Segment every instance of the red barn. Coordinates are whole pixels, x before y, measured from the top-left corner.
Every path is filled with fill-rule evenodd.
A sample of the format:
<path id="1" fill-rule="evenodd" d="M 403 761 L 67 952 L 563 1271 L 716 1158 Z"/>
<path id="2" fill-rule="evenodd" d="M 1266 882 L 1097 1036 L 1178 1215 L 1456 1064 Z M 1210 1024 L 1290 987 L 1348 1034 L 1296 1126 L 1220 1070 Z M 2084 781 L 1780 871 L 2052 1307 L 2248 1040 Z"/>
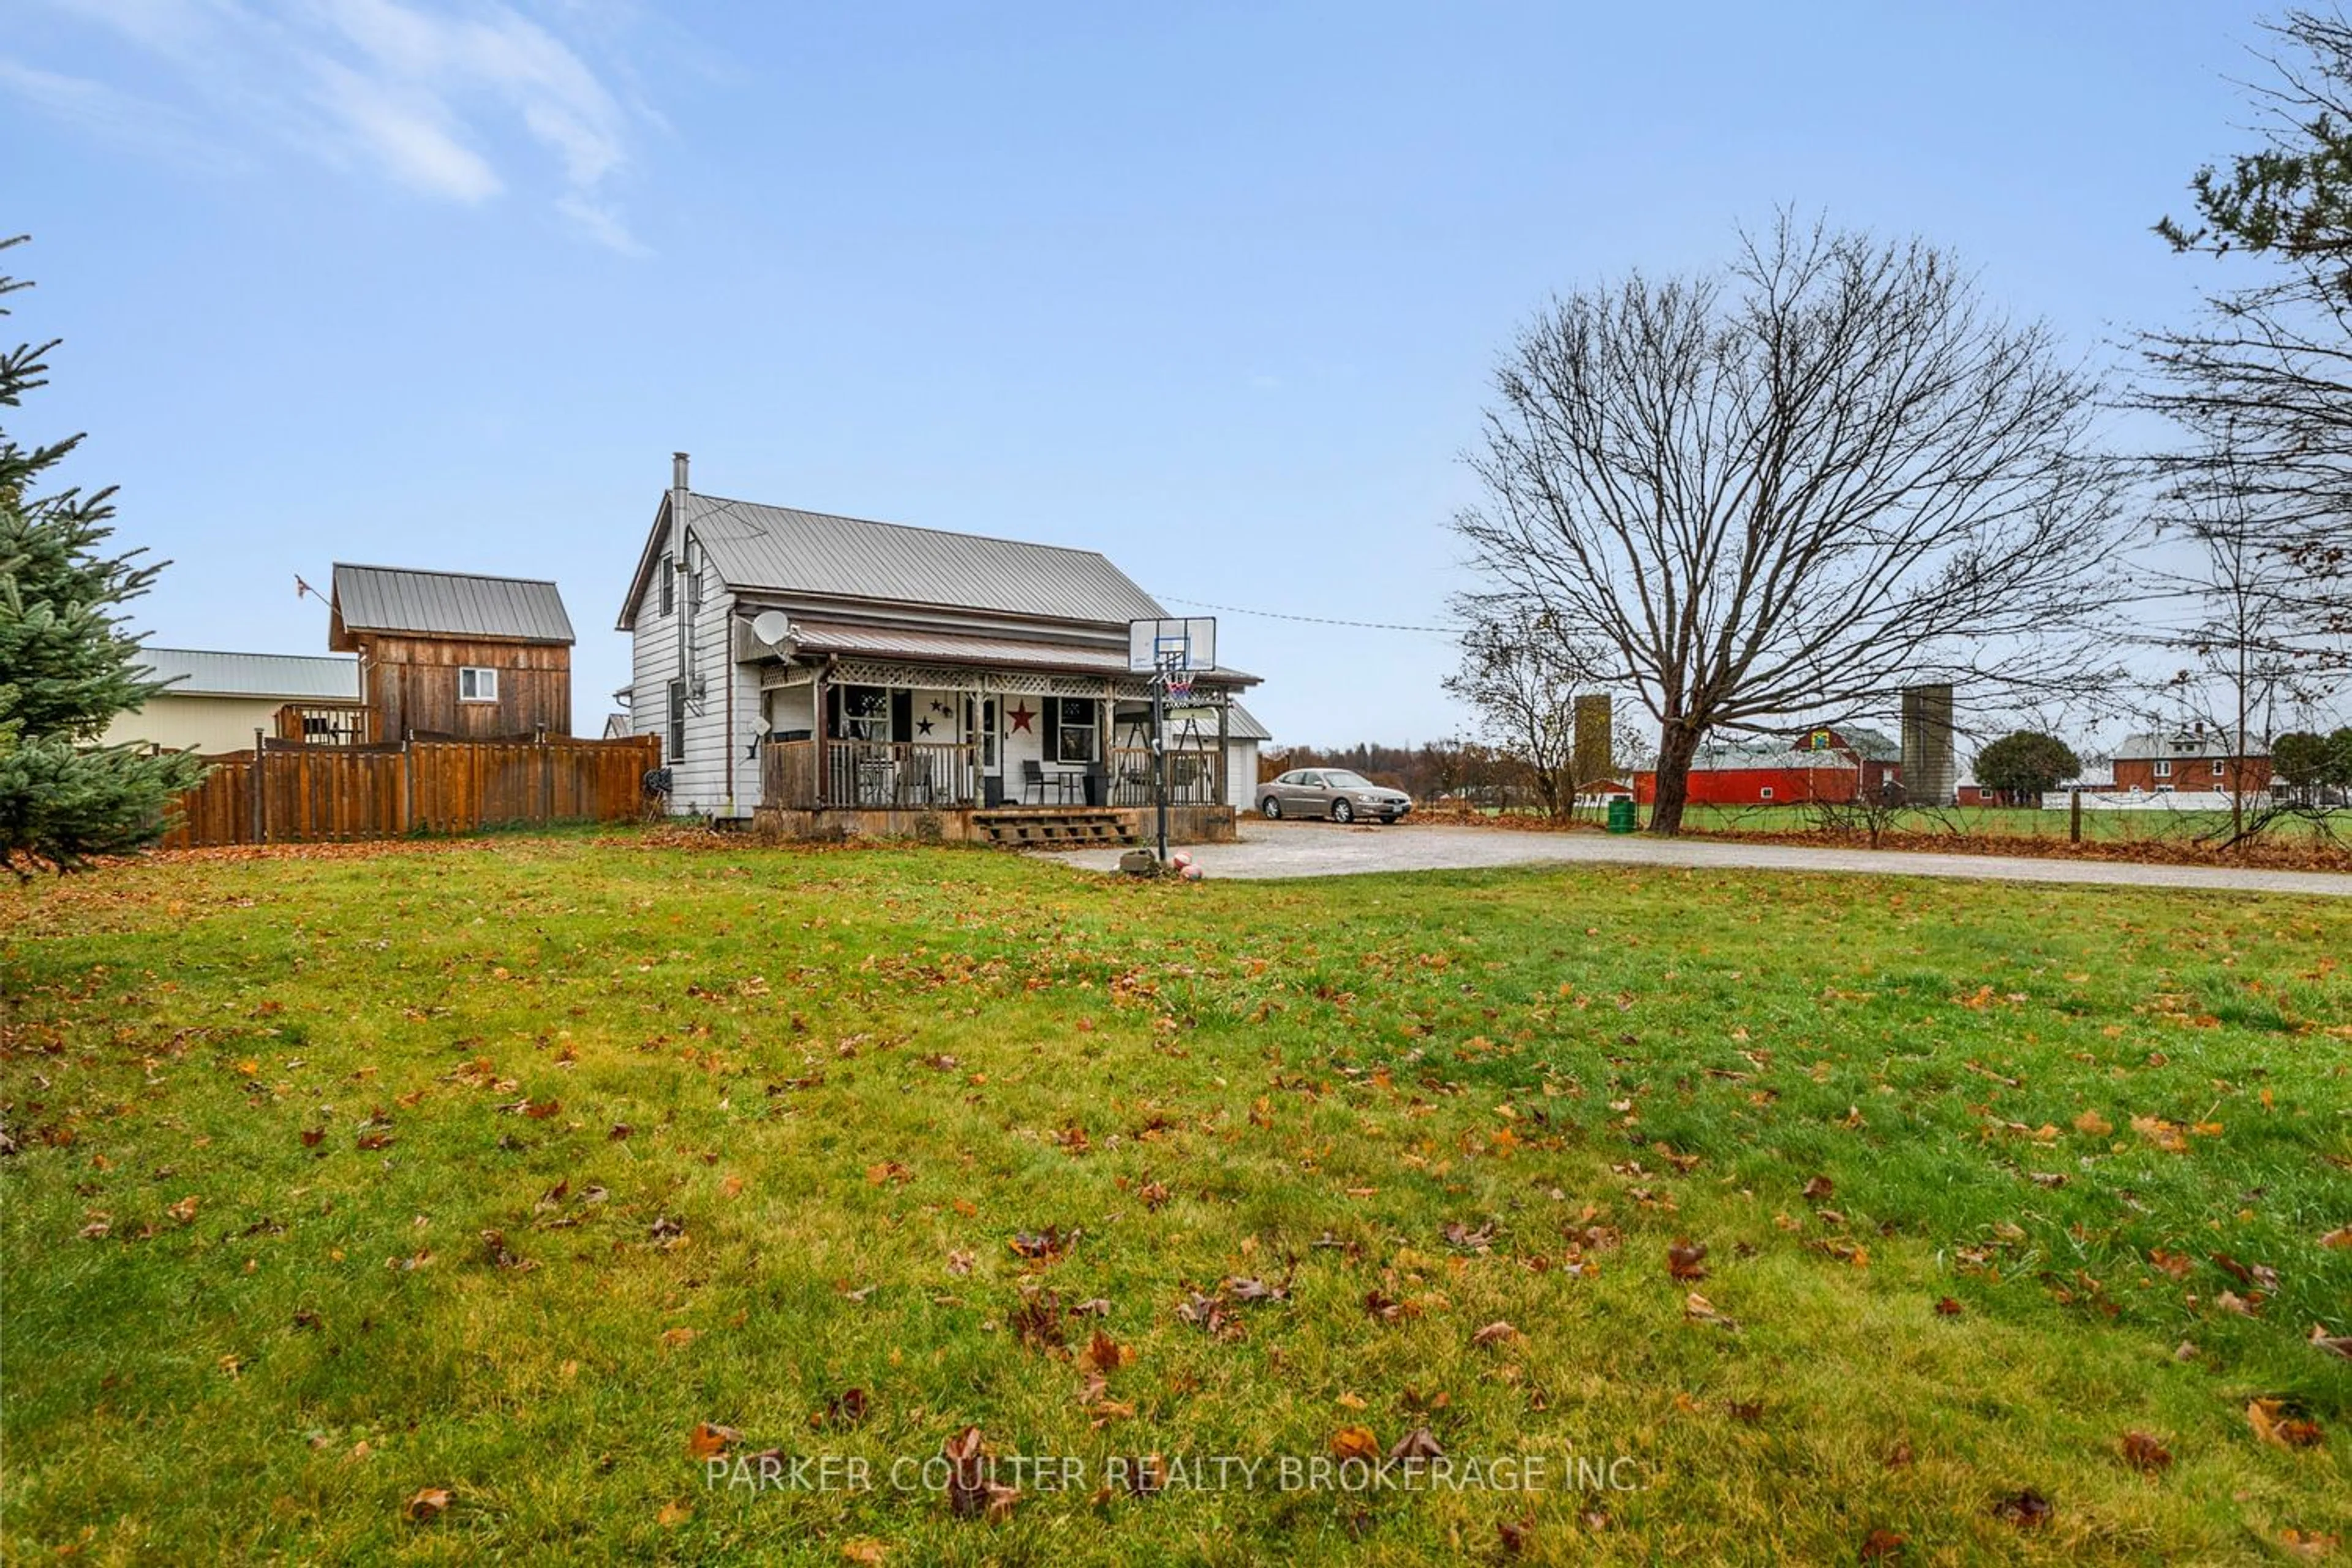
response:
<path id="1" fill-rule="evenodd" d="M 1688 776 L 1687 800 L 1694 804 L 1740 805 L 1801 804 L 1811 802 L 1849 803 L 1900 783 L 1900 763 L 1888 756 L 1869 754 L 1892 749 L 1873 742 L 1853 743 L 1836 731 L 1819 728 L 1798 738 L 1794 744 L 1712 742 L 1702 746 Z M 1655 771 L 1643 771 L 1633 776 L 1636 801 L 1644 805 L 1655 803 Z"/>

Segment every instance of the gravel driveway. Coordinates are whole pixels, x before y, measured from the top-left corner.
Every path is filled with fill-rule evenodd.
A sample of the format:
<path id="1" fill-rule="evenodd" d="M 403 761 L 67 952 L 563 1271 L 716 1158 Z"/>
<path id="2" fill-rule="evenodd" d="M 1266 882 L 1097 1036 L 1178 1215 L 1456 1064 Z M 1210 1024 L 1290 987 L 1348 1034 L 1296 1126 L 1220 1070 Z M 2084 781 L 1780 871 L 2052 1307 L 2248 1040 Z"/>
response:
<path id="1" fill-rule="evenodd" d="M 2352 896 L 2352 875 L 2326 873 L 1795 847 L 1704 839 L 1666 840 L 1590 832 L 1543 833 L 1430 825 L 1344 826 L 1317 823 L 1275 824 L 1246 817 L 1237 843 L 1194 847 L 1191 853 L 1208 877 L 1257 879 L 1557 863 L 1613 863 L 1700 868 L 1750 868 Z M 1094 849 L 1045 855 L 1081 869 L 1115 872 L 1119 850 Z"/>

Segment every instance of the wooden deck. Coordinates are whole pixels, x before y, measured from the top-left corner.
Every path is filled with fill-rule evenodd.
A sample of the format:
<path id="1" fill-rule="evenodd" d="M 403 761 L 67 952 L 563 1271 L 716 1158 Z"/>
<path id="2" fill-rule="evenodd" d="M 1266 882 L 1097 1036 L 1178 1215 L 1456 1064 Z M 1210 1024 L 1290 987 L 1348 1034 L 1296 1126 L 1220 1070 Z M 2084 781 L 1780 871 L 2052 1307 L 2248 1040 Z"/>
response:
<path id="1" fill-rule="evenodd" d="M 759 837 L 782 841 L 840 841 L 853 839 L 897 839 L 919 842 L 990 844 L 1003 847 L 1066 848 L 1143 844 L 1156 833 L 1151 808 L 1035 805 L 927 810 L 887 807 L 802 808 L 763 805 L 754 812 L 751 831 Z M 1171 844 L 1223 843 L 1235 837 L 1235 817 L 1232 808 L 1209 805 L 1171 805 L 1169 827 Z"/>

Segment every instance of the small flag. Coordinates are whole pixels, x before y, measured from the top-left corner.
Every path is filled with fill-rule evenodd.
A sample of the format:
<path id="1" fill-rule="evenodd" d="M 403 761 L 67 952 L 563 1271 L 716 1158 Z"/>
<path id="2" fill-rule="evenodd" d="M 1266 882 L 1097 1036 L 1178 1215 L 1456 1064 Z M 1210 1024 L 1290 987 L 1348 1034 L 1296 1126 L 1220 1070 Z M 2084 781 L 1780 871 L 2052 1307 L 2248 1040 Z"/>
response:
<path id="1" fill-rule="evenodd" d="M 294 579 L 296 584 L 298 598 L 305 595 L 324 598 L 297 573 Z"/>

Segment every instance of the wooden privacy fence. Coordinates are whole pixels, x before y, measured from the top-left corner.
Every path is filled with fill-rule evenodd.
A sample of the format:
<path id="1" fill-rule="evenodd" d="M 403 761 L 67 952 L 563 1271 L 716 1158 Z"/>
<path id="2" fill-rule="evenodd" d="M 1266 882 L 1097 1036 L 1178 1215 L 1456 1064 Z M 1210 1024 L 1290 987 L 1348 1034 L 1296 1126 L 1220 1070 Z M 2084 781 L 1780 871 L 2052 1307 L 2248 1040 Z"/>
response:
<path id="1" fill-rule="evenodd" d="M 387 746 L 278 745 L 204 759 L 212 771 L 177 803 L 178 818 L 162 842 L 166 848 L 254 844 L 380 839 L 416 833 L 463 833 L 496 824 L 634 820 L 643 810 L 642 780 L 660 761 L 659 737 L 648 735 L 605 741 L 567 739 L 482 742 L 415 741 Z"/>

